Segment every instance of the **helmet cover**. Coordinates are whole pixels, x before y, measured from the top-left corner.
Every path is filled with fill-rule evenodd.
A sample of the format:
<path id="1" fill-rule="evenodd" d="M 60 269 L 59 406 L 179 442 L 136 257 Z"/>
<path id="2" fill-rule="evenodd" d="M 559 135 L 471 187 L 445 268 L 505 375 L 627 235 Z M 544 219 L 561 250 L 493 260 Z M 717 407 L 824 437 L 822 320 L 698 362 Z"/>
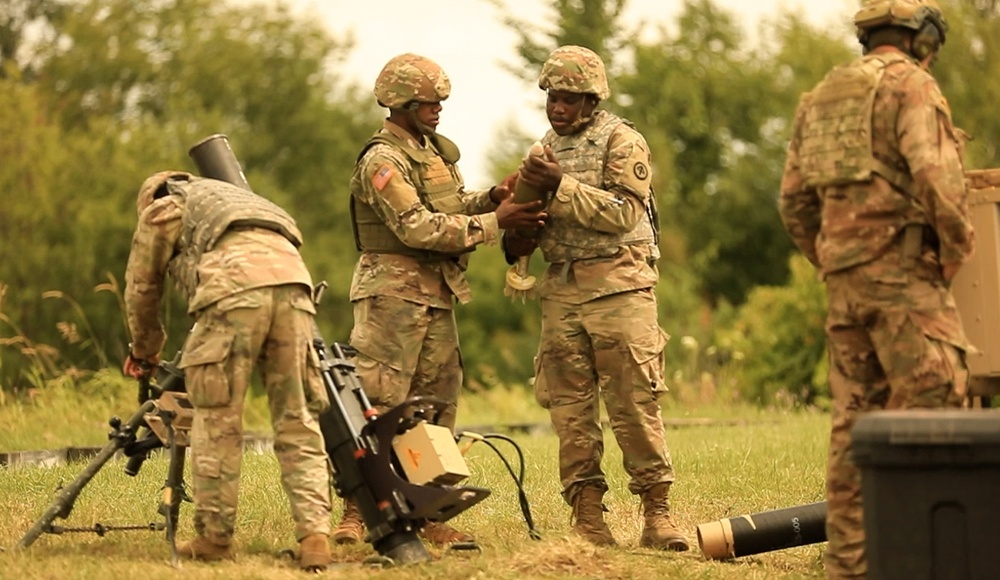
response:
<path id="1" fill-rule="evenodd" d="M 374 95 L 381 106 L 389 108 L 401 108 L 411 101 L 424 102 L 439 102 L 449 98 L 451 86 L 449 78 L 439 65 L 426 57 L 410 53 L 404 53 L 389 60 L 377 77 L 374 89 Z"/>
<path id="2" fill-rule="evenodd" d="M 929 22 L 938 28 L 943 45 L 948 28 L 942 12 L 936 0 L 868 0 L 854 16 L 854 22 L 859 40 L 864 44 L 870 31 L 879 28 L 890 26 L 901 27 L 916 31 L 920 30 Z"/>
<path id="3" fill-rule="evenodd" d="M 589 49 L 580 46 L 568 45 L 560 47 L 553 51 L 543 65 L 538 82 L 539 88 L 546 90 L 557 90 L 575 93 L 594 94 L 601 102 L 610 96 L 610 92 L 604 63 L 598 55 Z"/>
<path id="4" fill-rule="evenodd" d="M 162 197 L 156 194 L 164 184 L 169 180 L 173 178 L 180 178 L 184 180 L 189 180 L 194 176 L 186 172 L 173 170 L 159 171 L 145 179 L 139 189 L 137 200 L 137 212 L 140 216 L 153 202 L 155 198 Z"/>

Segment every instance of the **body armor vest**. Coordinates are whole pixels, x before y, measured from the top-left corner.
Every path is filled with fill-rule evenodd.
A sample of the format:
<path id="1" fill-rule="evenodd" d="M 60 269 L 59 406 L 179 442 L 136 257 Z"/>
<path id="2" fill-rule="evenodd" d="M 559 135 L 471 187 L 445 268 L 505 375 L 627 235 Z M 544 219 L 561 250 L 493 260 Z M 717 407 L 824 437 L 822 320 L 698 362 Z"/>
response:
<path id="1" fill-rule="evenodd" d="M 881 80 L 888 65 L 911 59 L 897 52 L 866 56 L 850 64 L 835 69 L 808 95 L 800 146 L 801 168 L 807 185 L 814 187 L 834 186 L 870 181 L 873 174 L 878 174 L 900 189 L 907 192 L 911 191 L 911 181 L 904 159 L 881 160 L 874 157 L 872 145 L 872 123 L 874 99 Z"/>
<path id="2" fill-rule="evenodd" d="M 542 231 L 538 245 L 548 263 L 558 263 L 591 258 L 613 256 L 618 252 L 621 246 L 633 244 L 646 244 L 650 245 L 652 259 L 656 259 L 659 254 L 655 239 L 656 234 L 650 210 L 654 203 L 652 199 L 646 199 L 648 219 L 641 219 L 632 231 L 620 234 L 604 233 L 585 227 L 573 220 L 565 219 L 551 220 Z M 609 140 L 614 130 L 624 123 L 631 127 L 631 123 L 610 113 L 602 111 L 596 115 L 590 127 L 573 135 L 560 137 L 551 131 L 542 142 L 551 146 L 564 174 L 574 177 L 583 184 L 606 189 L 603 177 Z"/>
<path id="3" fill-rule="evenodd" d="M 409 176 L 415 186 L 420 202 L 432 213 L 459 214 L 465 212 L 465 204 L 459 193 L 459 184 L 453 168 L 459 157 L 458 149 L 453 142 L 439 135 L 427 136 L 433 146 L 424 148 L 413 147 L 389 131 L 379 131 L 367 142 L 358 157 L 359 161 L 372 146 L 379 143 L 388 145 L 403 152 L 411 161 Z M 382 220 L 371 206 L 359 200 L 362 186 L 361 164 L 357 163 L 351 183 L 350 211 L 357 248 L 361 251 L 407 255 L 427 259 L 438 259 L 454 256 L 449 254 L 414 248 L 406 245 Z"/>
<path id="4" fill-rule="evenodd" d="M 183 198 L 185 209 L 179 243 L 180 253 L 169 262 L 169 273 L 189 299 L 193 296 L 198 284 L 197 268 L 203 254 L 211 250 L 225 232 L 236 227 L 252 227 L 272 230 L 282 235 L 298 248 L 302 243 L 302 236 L 293 218 L 279 206 L 252 192 L 217 180 L 196 178 L 191 180 L 169 179 L 166 184 L 168 193 Z"/>

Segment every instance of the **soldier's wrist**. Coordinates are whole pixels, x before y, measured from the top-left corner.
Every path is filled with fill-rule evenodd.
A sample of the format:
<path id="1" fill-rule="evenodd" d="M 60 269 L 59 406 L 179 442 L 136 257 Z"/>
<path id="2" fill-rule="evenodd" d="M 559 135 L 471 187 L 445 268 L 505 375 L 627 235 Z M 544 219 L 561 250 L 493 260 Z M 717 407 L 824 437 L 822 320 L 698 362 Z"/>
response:
<path id="1" fill-rule="evenodd" d="M 148 356 L 145 357 L 136 355 L 134 350 L 133 343 L 129 343 L 129 349 L 128 358 L 134 362 L 142 366 L 150 366 L 156 364 L 156 355 Z"/>

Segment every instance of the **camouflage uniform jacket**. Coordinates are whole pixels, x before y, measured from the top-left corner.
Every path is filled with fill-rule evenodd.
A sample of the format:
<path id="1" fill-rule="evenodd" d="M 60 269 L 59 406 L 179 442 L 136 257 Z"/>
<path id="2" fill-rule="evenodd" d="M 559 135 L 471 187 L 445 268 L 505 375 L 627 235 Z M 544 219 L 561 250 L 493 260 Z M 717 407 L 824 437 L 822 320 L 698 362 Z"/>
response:
<path id="1" fill-rule="evenodd" d="M 459 198 L 465 207 L 463 212 L 447 214 L 433 211 L 425 205 L 413 177 L 413 161 L 405 152 L 385 142 L 377 142 L 364 153 L 356 165 L 351 184 L 351 193 L 355 201 L 370 208 L 404 244 L 413 248 L 439 254 L 437 258 L 363 251 L 354 272 L 349 298 L 354 301 L 374 296 L 391 296 L 438 308 L 451 309 L 454 297 L 464 304 L 471 299 L 471 291 L 465 276 L 462 261 L 454 255 L 470 251 L 480 244 L 496 244 L 499 237 L 499 229 L 489 191 L 466 191 L 456 164 L 445 162 L 439 154 L 431 159 L 442 162 L 449 172 L 436 178 L 453 180 Z M 434 147 L 428 140 L 426 145 L 418 143 L 401 127 L 387 120 L 381 132 L 390 132 L 398 139 L 405 140 L 411 148 Z"/>
<path id="2" fill-rule="evenodd" d="M 883 254 L 897 241 L 900 231 L 909 224 L 923 224 L 929 227 L 932 244 L 937 247 L 940 263 L 962 264 L 971 256 L 974 243 L 972 225 L 969 217 L 963 167 L 961 132 L 953 126 L 949 108 L 934 78 L 910 58 L 898 58 L 900 52 L 886 47 L 880 47 L 846 66 L 857 68 L 869 66 L 874 58 L 886 62 L 871 102 L 871 155 L 885 167 L 898 169 L 905 179 L 887 175 L 876 166 L 869 178 L 850 182 L 813 185 L 817 180 L 803 169 L 803 136 L 809 129 L 805 119 L 824 84 L 803 96 L 796 114 L 783 177 L 779 205 L 781 217 L 794 242 L 804 254 L 824 275 L 871 261 Z M 837 142 L 831 134 L 830 143 Z M 832 91 L 843 87 L 828 87 Z"/>
<path id="3" fill-rule="evenodd" d="M 575 304 L 580 304 L 611 294 L 653 287 L 659 278 L 655 263 L 658 253 L 648 212 L 651 193 L 651 158 L 645 138 L 628 122 L 607 111 L 598 111 L 583 129 L 571 135 L 561 136 L 550 130 L 541 141 L 551 147 L 563 170 L 563 177 L 548 206 L 549 222 L 542 232 L 538 245 L 550 265 L 539 288 L 539 297 Z"/>
<path id="4" fill-rule="evenodd" d="M 138 358 L 151 358 L 162 350 L 166 337 L 160 318 L 161 303 L 168 270 L 176 273 L 175 264 L 185 252 L 185 245 L 199 236 L 190 236 L 190 210 L 183 195 L 169 195 L 155 200 L 141 213 L 133 238 L 125 276 L 126 284 L 124 296 L 133 345 L 131 353 Z M 194 316 L 202 309 L 222 299 L 250 289 L 296 283 L 312 288 L 311 277 L 295 245 L 285 236 L 269 229 L 241 228 L 224 232 L 210 249 L 202 253 L 193 276 L 197 281 L 197 286 L 187 292 L 188 312 Z"/>

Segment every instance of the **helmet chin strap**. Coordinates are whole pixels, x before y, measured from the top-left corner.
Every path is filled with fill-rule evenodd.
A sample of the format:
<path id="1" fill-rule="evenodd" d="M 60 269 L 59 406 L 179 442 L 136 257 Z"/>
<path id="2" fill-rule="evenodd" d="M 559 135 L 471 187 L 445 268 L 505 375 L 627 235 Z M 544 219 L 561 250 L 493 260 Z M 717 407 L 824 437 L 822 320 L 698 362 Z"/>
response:
<path id="1" fill-rule="evenodd" d="M 415 101 L 408 105 L 406 109 L 409 114 L 410 119 L 412 123 L 422 135 L 428 136 L 437 133 L 435 128 L 425 124 L 420 121 L 417 116 L 417 109 L 420 103 Z"/>
<path id="2" fill-rule="evenodd" d="M 597 105 L 595 104 L 588 115 L 584 115 L 582 109 L 575 120 L 570 124 L 571 132 L 573 133 L 577 132 L 580 128 L 588 123 L 593 119 L 595 114 L 597 111 Z M 590 99 L 590 95 L 584 97 Z"/>

